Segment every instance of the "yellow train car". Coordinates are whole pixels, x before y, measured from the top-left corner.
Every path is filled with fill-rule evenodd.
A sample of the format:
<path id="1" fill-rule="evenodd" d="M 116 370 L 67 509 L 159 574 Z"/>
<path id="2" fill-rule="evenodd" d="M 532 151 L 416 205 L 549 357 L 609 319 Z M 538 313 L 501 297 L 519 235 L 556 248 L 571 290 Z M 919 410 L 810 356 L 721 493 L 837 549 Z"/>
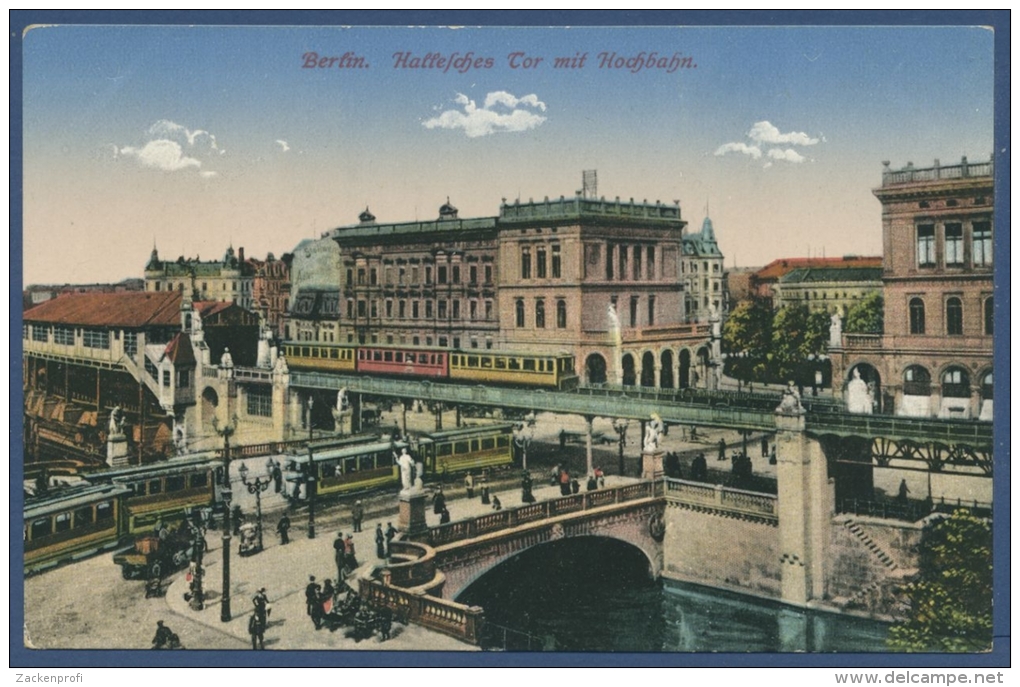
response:
<path id="1" fill-rule="evenodd" d="M 290 368 L 339 372 L 355 372 L 356 347 L 333 344 L 326 344 L 311 342 L 285 342 L 283 346 L 283 353 Z"/>
<path id="2" fill-rule="evenodd" d="M 451 380 L 483 384 L 536 387 L 563 390 L 571 390 L 578 386 L 578 378 L 574 369 L 574 357 L 569 354 L 544 355 L 494 351 L 471 351 L 467 352 L 461 351 L 450 353 L 449 376 Z"/>
<path id="3" fill-rule="evenodd" d="M 24 569 L 26 574 L 43 570 L 61 563 L 82 558 L 118 546 L 122 533 L 122 507 L 129 490 L 125 485 L 107 484 L 66 488 L 45 496 L 27 498 L 24 507 Z"/>
<path id="4" fill-rule="evenodd" d="M 307 454 L 294 456 L 289 464 L 303 476 L 312 475 L 315 479 L 317 496 L 339 495 L 344 493 L 399 484 L 399 474 L 395 458 L 407 444 L 399 441 L 377 441 L 325 449 L 318 451 L 313 449 L 311 459 Z"/>
<path id="5" fill-rule="evenodd" d="M 513 423 L 499 423 L 497 424 L 463 428 L 419 434 L 417 448 L 419 455 L 425 466 L 426 475 L 437 476 L 444 474 L 460 473 L 512 465 L 513 461 Z"/>
<path id="6" fill-rule="evenodd" d="M 207 453 L 193 457 L 179 458 L 154 464 L 97 472 L 84 476 L 92 483 L 122 485 L 128 489 L 123 516 L 123 534 L 134 534 L 153 531 L 158 523 L 168 524 L 181 520 L 194 509 L 213 507 L 215 495 L 215 470 L 221 464 Z"/>

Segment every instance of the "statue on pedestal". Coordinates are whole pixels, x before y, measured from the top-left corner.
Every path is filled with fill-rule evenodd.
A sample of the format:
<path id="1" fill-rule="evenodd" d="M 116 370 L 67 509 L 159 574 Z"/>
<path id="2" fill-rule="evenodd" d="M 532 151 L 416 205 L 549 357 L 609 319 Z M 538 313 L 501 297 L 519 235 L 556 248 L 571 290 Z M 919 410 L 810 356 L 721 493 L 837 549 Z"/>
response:
<path id="1" fill-rule="evenodd" d="M 650 417 L 650 421 L 646 424 L 645 437 L 644 436 L 643 450 L 650 453 L 658 450 L 659 440 L 664 428 L 664 424 L 660 416 L 656 413 L 652 413 Z"/>
<path id="2" fill-rule="evenodd" d="M 830 319 L 829 340 L 828 348 L 842 348 L 842 341 L 841 337 L 842 333 L 842 319 L 840 314 L 838 311 L 833 313 Z"/>
<path id="3" fill-rule="evenodd" d="M 780 405 L 777 407 L 776 412 L 791 415 L 800 415 L 806 412 L 801 403 L 801 396 L 794 382 L 790 381 L 786 390 L 784 390 Z"/>
<path id="4" fill-rule="evenodd" d="M 873 410 L 873 393 L 869 388 L 868 384 L 861 378 L 859 369 L 855 368 L 852 374 L 852 378 L 847 385 L 846 397 L 847 411 L 851 413 L 866 414 L 871 414 Z"/>
<path id="5" fill-rule="evenodd" d="M 396 461 L 400 469 L 401 483 L 402 491 L 411 491 L 416 485 L 413 476 L 415 465 L 413 457 L 409 454 L 408 450 L 405 446 L 400 455 L 396 457 Z"/>
<path id="6" fill-rule="evenodd" d="M 111 411 L 108 429 L 108 436 L 111 438 L 124 436 L 123 428 L 124 420 L 123 412 L 120 406 L 118 405 Z"/>

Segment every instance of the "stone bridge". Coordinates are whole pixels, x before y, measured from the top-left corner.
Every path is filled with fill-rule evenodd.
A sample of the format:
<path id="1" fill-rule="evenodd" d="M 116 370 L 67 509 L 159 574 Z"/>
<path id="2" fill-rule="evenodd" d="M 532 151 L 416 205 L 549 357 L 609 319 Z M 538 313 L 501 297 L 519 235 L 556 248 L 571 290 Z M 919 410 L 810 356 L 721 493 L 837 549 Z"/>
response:
<path id="1" fill-rule="evenodd" d="M 662 540 L 665 535 L 663 481 L 655 480 L 577 494 L 500 511 L 431 528 L 410 539 L 393 543 L 391 550 L 392 565 L 377 569 L 372 577 L 360 580 L 360 594 L 372 602 L 388 605 L 408 620 L 471 642 L 477 642 L 483 609 L 457 603 L 453 600 L 475 581 L 501 563 L 530 548 L 570 537 L 606 537 L 621 540 L 641 550 L 648 562 L 649 575 L 657 578 L 663 570 Z"/>

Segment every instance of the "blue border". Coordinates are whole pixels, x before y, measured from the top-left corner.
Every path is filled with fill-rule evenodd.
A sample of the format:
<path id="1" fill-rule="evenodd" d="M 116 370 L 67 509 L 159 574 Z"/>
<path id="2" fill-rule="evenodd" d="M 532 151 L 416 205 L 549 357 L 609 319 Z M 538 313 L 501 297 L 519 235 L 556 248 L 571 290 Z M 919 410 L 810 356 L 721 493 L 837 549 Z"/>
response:
<path id="1" fill-rule="evenodd" d="M 22 254 L 22 83 L 22 39 L 25 26 L 41 23 L 90 24 L 289 25 L 452 25 L 528 26 L 753 25 L 940 25 L 991 26 L 995 32 L 995 216 L 999 231 L 995 232 L 995 371 L 1000 380 L 1009 379 L 1010 303 L 1009 279 L 1010 217 L 1010 12 L 1006 10 L 940 11 L 519 11 L 515 10 L 425 11 L 58 11 L 10 10 L 10 313 L 10 379 L 22 378 L 21 310 Z M 995 405 L 994 651 L 983 655 L 916 654 L 785 654 L 575 653 L 539 654 L 415 652 L 270 652 L 192 651 L 154 654 L 146 651 L 28 651 L 22 644 L 24 581 L 21 548 L 13 545 L 20 535 L 22 514 L 23 396 L 21 385 L 11 382 L 10 476 L 10 667 L 281 667 L 323 667 L 333 665 L 360 667 L 493 667 L 552 666 L 565 667 L 619 666 L 638 667 L 868 667 L 883 668 L 1010 667 L 1009 396 L 1000 392 Z"/>

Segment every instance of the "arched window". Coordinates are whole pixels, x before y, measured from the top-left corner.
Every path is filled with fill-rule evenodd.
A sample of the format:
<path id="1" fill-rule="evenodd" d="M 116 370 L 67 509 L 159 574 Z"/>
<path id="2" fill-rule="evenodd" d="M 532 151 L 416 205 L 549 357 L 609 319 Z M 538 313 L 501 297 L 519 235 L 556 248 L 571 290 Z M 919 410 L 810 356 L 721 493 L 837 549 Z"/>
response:
<path id="1" fill-rule="evenodd" d="M 912 298 L 909 303 L 910 334 L 925 334 L 925 307 L 922 298 Z"/>
<path id="2" fill-rule="evenodd" d="M 943 373 L 942 380 L 942 396 L 945 398 L 968 398 L 970 395 L 970 390 L 969 377 L 966 371 L 961 368 L 950 368 Z"/>
<path id="3" fill-rule="evenodd" d="M 905 370 L 904 377 L 903 391 L 905 395 L 922 396 L 929 396 L 931 392 L 931 377 L 929 372 L 923 367 L 915 365 L 909 367 Z"/>
<path id="4" fill-rule="evenodd" d="M 515 304 L 516 322 L 516 326 L 520 328 L 525 327 L 525 308 L 523 299 L 517 299 Z"/>
<path id="5" fill-rule="evenodd" d="M 567 310 L 566 301 L 563 299 L 557 299 L 557 312 L 556 316 L 557 320 L 557 327 L 562 329 L 567 327 Z"/>
<path id="6" fill-rule="evenodd" d="M 544 299 L 536 299 L 535 320 L 535 326 L 540 329 L 545 328 L 545 310 Z"/>
<path id="7" fill-rule="evenodd" d="M 993 335 L 994 323 L 994 317 L 993 298 L 989 297 L 984 302 L 984 333 L 989 336 Z"/>
<path id="8" fill-rule="evenodd" d="M 946 331 L 947 335 L 963 335 L 963 322 L 962 301 L 957 297 L 949 297 L 946 302 Z"/>

